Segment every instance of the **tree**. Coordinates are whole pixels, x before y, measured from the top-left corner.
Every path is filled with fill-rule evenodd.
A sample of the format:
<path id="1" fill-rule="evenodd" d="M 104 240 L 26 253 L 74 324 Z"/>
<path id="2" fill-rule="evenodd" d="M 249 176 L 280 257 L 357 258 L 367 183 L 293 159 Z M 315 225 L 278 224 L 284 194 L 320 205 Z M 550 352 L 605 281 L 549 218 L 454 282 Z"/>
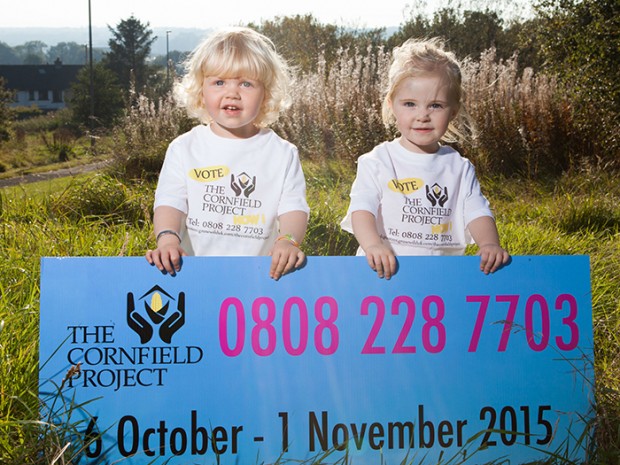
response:
<path id="1" fill-rule="evenodd" d="M 3 77 L 0 77 L 0 141 L 8 140 L 9 136 L 9 129 L 13 114 L 9 106 L 13 99 L 13 93 L 5 87 L 6 83 Z"/>
<path id="2" fill-rule="evenodd" d="M 147 59 L 151 51 L 151 46 L 157 37 L 152 37 L 152 32 L 149 28 L 149 23 L 144 24 L 132 15 L 130 18 L 120 21 L 116 28 L 108 27 L 112 35 L 109 44 L 110 52 L 106 54 L 105 61 L 109 69 L 113 71 L 116 76 L 121 87 L 127 92 L 130 88 L 133 80 L 136 90 L 140 91 L 149 81 L 150 68 L 147 63 Z"/>
<path id="3" fill-rule="evenodd" d="M 110 127 L 118 116 L 122 113 L 124 106 L 124 102 L 121 89 L 113 72 L 108 69 L 102 62 L 93 65 L 94 101 L 94 113 L 95 125 L 101 127 Z M 72 86 L 71 91 L 72 95 L 69 102 L 73 120 L 77 123 L 89 127 L 90 114 L 91 108 L 90 101 L 90 71 L 89 67 L 84 67 L 78 74 L 76 82 Z"/>
<path id="4" fill-rule="evenodd" d="M 378 45 L 382 40 L 383 29 L 378 29 L 359 31 L 341 28 L 329 24 L 325 25 L 320 23 L 312 14 L 285 17 L 277 17 L 272 21 L 263 21 L 260 25 L 250 24 L 248 26 L 260 32 L 271 39 L 276 46 L 278 51 L 289 63 L 300 68 L 301 72 L 311 72 L 316 70 L 319 56 L 323 54 L 328 66 L 334 61 L 340 48 L 349 48 L 357 46 L 364 51 L 368 45 Z"/>
<path id="5" fill-rule="evenodd" d="M 535 6 L 538 16 L 536 40 L 544 62 L 565 81 L 574 87 L 582 97 L 592 102 L 608 103 L 609 108 L 617 109 L 620 104 L 620 81 L 618 74 L 620 63 L 620 2 L 616 0 L 541 0 Z"/>
<path id="6" fill-rule="evenodd" d="M 88 62 L 87 55 L 87 50 L 84 46 L 74 42 L 59 42 L 56 46 L 51 46 L 46 53 L 48 63 L 52 63 L 59 59 L 64 64 L 84 64 Z"/>
<path id="7" fill-rule="evenodd" d="M 461 11 L 450 6 L 437 10 L 430 19 L 419 13 L 407 20 L 388 40 L 388 47 L 392 48 L 401 44 L 409 38 L 441 37 L 446 41 L 449 48 L 461 59 L 467 56 L 477 59 L 482 52 L 490 48 L 495 48 L 497 57 L 503 59 L 510 58 L 517 49 L 518 45 L 514 32 L 508 34 L 504 28 L 503 22 L 498 13 L 489 9 L 483 10 L 469 10 Z"/>
<path id="8" fill-rule="evenodd" d="M 276 44 L 278 52 L 290 63 L 298 67 L 305 72 L 315 70 L 319 54 L 323 49 L 332 56 L 337 46 L 337 27 L 333 25 L 322 25 L 310 14 L 287 17 L 277 17 L 272 21 L 263 21 L 260 25 L 250 24 L 248 25 L 268 37 Z M 326 57 L 329 61 L 330 56 Z"/>
<path id="9" fill-rule="evenodd" d="M 412 15 L 410 18 L 400 25 L 399 29 L 387 39 L 387 46 L 390 50 L 400 45 L 410 38 L 423 38 L 429 36 L 430 26 L 430 20 L 421 14 Z"/>
<path id="10" fill-rule="evenodd" d="M 17 46 L 13 49 L 16 54 L 21 58 L 23 64 L 41 64 L 45 63 L 45 50 L 48 46 L 46 44 L 40 41 L 29 41 L 21 45 Z"/>
<path id="11" fill-rule="evenodd" d="M 17 64 L 21 64 L 21 60 L 14 51 L 12 47 L 5 43 L 0 41 L 0 64 L 10 64 L 12 65 Z"/>
<path id="12" fill-rule="evenodd" d="M 617 155 L 620 148 L 620 138 L 617 133 L 620 122 L 620 80 L 618 76 L 620 63 L 620 0 L 540 0 L 536 7 L 538 16 L 536 24 L 538 28 L 535 37 L 539 52 L 548 70 L 554 73 L 565 86 L 567 92 L 571 97 L 571 108 L 580 129 L 597 135 L 586 139 L 587 149 L 590 153 L 601 153 L 600 161 L 605 162 L 606 156 L 611 163 L 617 163 Z"/>
<path id="13" fill-rule="evenodd" d="M 454 45 L 459 47 L 456 50 L 459 55 L 468 55 L 477 59 L 484 51 L 492 47 L 496 49 L 497 56 L 504 59 L 508 58 L 514 53 L 515 49 L 513 48 L 516 44 L 509 44 L 507 51 L 504 47 L 504 38 L 503 21 L 496 12 L 487 10 L 485 11 L 465 11 L 461 28 L 461 40 L 455 41 Z"/>

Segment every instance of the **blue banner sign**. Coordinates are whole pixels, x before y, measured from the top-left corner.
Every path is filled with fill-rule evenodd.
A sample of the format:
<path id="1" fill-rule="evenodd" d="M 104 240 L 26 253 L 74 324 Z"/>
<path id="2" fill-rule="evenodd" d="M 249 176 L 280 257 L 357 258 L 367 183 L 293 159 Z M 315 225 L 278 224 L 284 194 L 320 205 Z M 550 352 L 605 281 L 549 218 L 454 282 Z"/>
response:
<path id="1" fill-rule="evenodd" d="M 40 396 L 51 418 L 73 424 L 86 443 L 79 464 L 127 463 L 208 464 L 332 463 L 362 465 L 391 464 L 486 463 L 506 458 L 513 464 L 548 459 L 552 453 L 578 461 L 586 458 L 588 422 L 593 416 L 593 344 L 589 260 L 587 256 L 519 256 L 492 276 L 479 272 L 479 257 L 400 257 L 398 273 L 390 280 L 379 279 L 362 257 L 309 257 L 304 268 L 273 282 L 268 276 L 270 257 L 186 257 L 182 271 L 175 276 L 163 275 L 141 258 L 43 258 L 41 270 Z"/>

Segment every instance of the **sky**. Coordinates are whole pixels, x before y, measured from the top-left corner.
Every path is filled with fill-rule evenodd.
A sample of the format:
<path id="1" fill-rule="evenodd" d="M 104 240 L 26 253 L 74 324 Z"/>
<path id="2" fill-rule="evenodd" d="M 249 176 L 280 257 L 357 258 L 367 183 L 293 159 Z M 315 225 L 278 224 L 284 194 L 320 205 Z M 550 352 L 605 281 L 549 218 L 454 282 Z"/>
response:
<path id="1" fill-rule="evenodd" d="M 263 21 L 275 17 L 310 13 L 321 22 L 343 26 L 366 27 L 398 27 L 409 15 L 411 2 L 402 0 L 217 0 L 90 0 L 92 25 L 96 27 L 114 26 L 132 15 L 153 27 L 176 27 L 205 29 Z M 88 26 L 88 0 L 0 0 L 0 27 L 48 27 L 71 28 Z M 442 0 L 427 0 L 427 4 L 437 4 Z M 414 0 L 419 6 L 420 0 Z"/>

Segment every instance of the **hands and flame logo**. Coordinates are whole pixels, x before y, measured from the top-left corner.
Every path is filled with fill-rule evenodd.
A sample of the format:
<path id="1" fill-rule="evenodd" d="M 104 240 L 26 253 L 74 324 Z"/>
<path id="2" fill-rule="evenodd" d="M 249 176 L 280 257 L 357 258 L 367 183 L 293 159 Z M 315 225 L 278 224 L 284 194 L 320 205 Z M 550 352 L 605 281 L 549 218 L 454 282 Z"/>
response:
<path id="1" fill-rule="evenodd" d="M 250 178 L 250 176 L 244 172 L 235 177 L 235 175 L 231 173 L 231 187 L 235 193 L 237 197 L 243 192 L 244 195 L 247 199 L 253 191 L 254 192 L 256 185 L 256 176 Z"/>
<path id="2" fill-rule="evenodd" d="M 449 198 L 447 186 L 443 188 L 436 183 L 429 188 L 428 184 L 425 186 L 426 190 L 426 197 L 431 203 L 434 208 L 438 203 L 440 207 L 443 207 Z"/>
<path id="3" fill-rule="evenodd" d="M 179 293 L 175 310 L 169 312 L 171 304 L 175 299 L 158 286 L 155 286 L 138 299 L 144 301 L 144 313 L 136 310 L 133 292 L 127 293 L 127 320 L 128 326 L 138 334 L 143 345 L 152 339 L 156 327 L 158 327 L 158 333 L 161 340 L 166 343 L 170 343 L 172 336 L 185 324 L 185 294 L 182 292 Z"/>

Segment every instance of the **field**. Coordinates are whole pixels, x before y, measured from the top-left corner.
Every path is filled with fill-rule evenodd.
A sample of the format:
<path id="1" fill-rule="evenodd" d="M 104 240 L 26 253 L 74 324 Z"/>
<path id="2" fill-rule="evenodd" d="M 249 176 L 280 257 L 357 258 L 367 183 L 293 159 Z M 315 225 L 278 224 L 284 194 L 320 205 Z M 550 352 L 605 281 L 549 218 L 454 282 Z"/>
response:
<path id="1" fill-rule="evenodd" d="M 591 429 L 597 441 L 589 464 L 616 464 L 620 459 L 620 259 L 620 190 L 616 167 L 582 149 L 579 141 L 592 136 L 588 125 L 579 124 L 566 110 L 565 99 L 550 80 L 519 74 L 511 63 L 495 64 L 492 60 L 471 66 L 470 109 L 482 135 L 474 142 L 460 144 L 461 151 L 476 163 L 484 190 L 494 209 L 503 245 L 514 255 L 589 254 L 591 261 L 593 318 L 595 337 L 596 399 L 597 418 Z M 43 256 L 139 256 L 153 246 L 151 208 L 155 178 L 166 144 L 189 124 L 172 106 L 142 99 L 116 128 L 96 143 L 94 159 L 111 159 L 111 168 L 104 172 L 0 189 L 0 464 L 72 464 L 82 445 L 70 443 L 72 424 L 60 429 L 40 420 L 37 387 L 38 357 L 39 259 Z M 274 128 L 300 147 L 312 213 L 304 249 L 308 255 L 352 255 L 356 246 L 353 238 L 340 230 L 338 224 L 345 212 L 355 168 L 355 157 L 394 133 L 380 123 L 378 105 L 381 84 L 365 75 L 384 76 L 385 59 L 365 64 L 363 57 L 344 54 L 339 67 L 301 82 L 295 92 L 299 99 Z M 66 156 L 71 164 L 93 161 L 89 141 L 79 136 L 60 135 L 55 128 L 45 127 L 25 133 L 24 138 L 4 144 L 0 156 L 6 176 L 48 166 Z M 550 457 L 549 463 L 571 463 L 561 457 Z"/>
<path id="2" fill-rule="evenodd" d="M 38 421 L 37 380 L 38 300 L 39 260 L 41 256 L 123 256 L 141 255 L 152 243 L 149 209 L 153 185 L 126 185 L 105 173 L 5 189 L 0 195 L 2 202 L 2 277 L 0 282 L 2 331 L 0 335 L 0 389 L 2 404 L 0 423 L 0 462 L 8 464 L 35 463 L 51 463 L 51 456 L 61 450 L 68 432 L 54 430 Z M 566 176 L 553 184 L 492 178 L 484 179 L 482 184 L 497 212 L 499 230 L 505 246 L 515 255 L 544 254 L 586 254 L 591 256 L 593 313 L 596 345 L 597 411 L 596 433 L 599 443 L 597 463 L 611 463 L 607 458 L 617 457 L 618 440 L 620 331 L 617 277 L 620 273 L 620 237 L 618 233 L 620 192 L 613 176 L 603 173 L 583 173 L 578 176 Z M 312 213 L 305 249 L 309 255 L 342 255 L 351 253 L 355 246 L 350 236 L 338 230 L 337 223 L 344 213 L 351 177 L 351 166 L 328 166 L 307 161 L 306 169 Z"/>

